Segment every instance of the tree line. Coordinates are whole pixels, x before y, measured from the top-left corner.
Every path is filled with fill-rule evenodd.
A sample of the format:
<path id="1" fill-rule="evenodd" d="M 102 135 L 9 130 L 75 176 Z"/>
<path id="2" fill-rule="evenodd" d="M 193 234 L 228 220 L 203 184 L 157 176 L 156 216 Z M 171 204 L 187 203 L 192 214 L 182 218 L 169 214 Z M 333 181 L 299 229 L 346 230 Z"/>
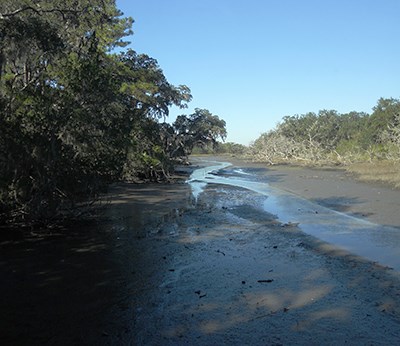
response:
<path id="1" fill-rule="evenodd" d="M 285 162 L 302 162 L 314 164 L 346 164 L 365 161 L 382 160 L 400 161 L 400 100 L 393 98 L 380 98 L 370 114 L 362 112 L 353 112 L 341 114 L 334 110 L 321 110 L 317 113 L 311 112 L 299 115 L 285 116 L 279 124 L 272 130 L 263 134 L 253 142 L 249 148 L 248 153 L 254 160 L 272 163 Z"/>
<path id="2" fill-rule="evenodd" d="M 158 180 L 168 177 L 176 161 L 186 157 L 195 146 L 215 144 L 218 138 L 226 138 L 225 122 L 205 109 L 196 109 L 193 114 L 179 116 L 172 125 L 165 122 L 171 106 L 186 108 L 192 97 L 190 89 L 184 85 L 175 86 L 169 83 L 155 59 L 127 48 L 128 43 L 123 39 L 132 33 L 132 19 L 123 16 L 112 0 L 7 0 L 0 3 L 0 221 L 47 221 L 74 214 L 85 201 L 91 201 L 111 182 L 123 179 L 137 179 Z M 117 47 L 121 52 L 115 53 Z"/>

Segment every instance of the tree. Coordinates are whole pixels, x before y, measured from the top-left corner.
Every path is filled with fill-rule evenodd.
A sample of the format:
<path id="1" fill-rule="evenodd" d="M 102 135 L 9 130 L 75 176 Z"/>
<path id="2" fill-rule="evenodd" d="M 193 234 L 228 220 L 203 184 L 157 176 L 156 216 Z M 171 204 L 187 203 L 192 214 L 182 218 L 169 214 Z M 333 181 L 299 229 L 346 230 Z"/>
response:
<path id="1" fill-rule="evenodd" d="M 312 112 L 301 115 L 288 116 L 284 117 L 281 123 L 273 130 L 260 136 L 251 147 L 253 153 L 261 160 L 272 162 L 279 160 L 300 160 L 308 162 L 339 162 L 344 163 L 377 159 L 397 160 L 400 156 L 399 135 L 400 100 L 392 98 L 380 98 L 371 115 L 363 112 L 352 112 L 345 114 L 340 114 L 333 110 L 321 110 L 317 114 Z"/>
<path id="2" fill-rule="evenodd" d="M 377 103 L 377 105 L 373 108 L 373 112 L 367 121 L 366 126 L 363 132 L 362 141 L 364 148 L 371 146 L 371 145 L 382 144 L 382 132 L 386 130 L 390 124 L 394 122 L 396 117 L 396 114 L 400 113 L 400 100 L 392 98 L 380 98 Z"/>
<path id="3" fill-rule="evenodd" d="M 197 110 L 189 117 L 181 116 L 174 125 L 166 125 L 165 120 L 172 105 L 184 108 L 191 99 L 190 89 L 184 85 L 174 86 L 168 82 L 156 60 L 147 55 L 128 50 L 118 54 L 112 53 L 113 48 L 127 46 L 123 38 L 131 32 L 132 19 L 122 17 L 113 0 L 7 0 L 0 3 L 0 213 L 3 221 L 10 217 L 20 220 L 39 220 L 47 222 L 74 211 L 82 201 L 93 200 L 109 182 L 125 178 L 158 180 L 167 176 L 177 158 L 189 155 L 194 145 L 214 145 L 218 139 L 226 137 L 225 122 L 206 110 Z"/>
<path id="4" fill-rule="evenodd" d="M 219 138 L 225 140 L 227 134 L 225 121 L 214 115 L 206 109 L 202 109 L 196 108 L 194 113 L 188 116 L 182 115 L 178 116 L 172 126 L 173 130 L 173 135 L 170 128 L 171 137 L 168 142 L 167 151 L 170 157 L 173 158 L 181 157 L 186 158 L 190 155 L 195 146 L 203 147 L 209 145 L 216 146 Z"/>
<path id="5" fill-rule="evenodd" d="M 153 117 L 158 119 L 167 117 L 169 113 L 169 107 L 173 105 L 177 106 L 182 109 L 187 107 L 187 103 L 191 101 L 192 97 L 190 90 L 187 86 L 183 85 L 176 87 L 169 83 L 163 73 L 156 60 L 144 54 L 138 54 L 132 50 L 121 53 L 117 58 L 121 62 L 119 76 L 121 84 L 120 91 L 122 95 L 128 103 L 127 106 L 134 109 L 135 113 L 142 116 Z"/>
<path id="6" fill-rule="evenodd" d="M 170 104 L 179 104 L 184 91 L 186 100 L 191 99 L 188 89 L 170 86 L 154 62 L 139 56 L 113 55 L 108 53 L 113 47 L 126 45 L 121 38 L 130 33 L 131 18 L 122 18 L 113 0 L 65 0 L 43 1 L 16 0 L 3 2 L 0 6 L 0 134 L 0 213 L 38 220 L 48 220 L 58 215 L 67 207 L 71 210 L 81 198 L 95 197 L 104 184 L 120 177 L 129 151 L 132 146 L 132 132 L 143 117 L 151 117 L 153 111 L 162 115 Z M 145 83 L 148 88 L 144 93 L 148 100 L 143 101 L 138 94 L 127 91 L 132 75 L 140 73 L 145 76 L 133 81 L 138 91 Z M 154 93 L 147 95 L 150 88 L 154 89 Z"/>
<path id="7" fill-rule="evenodd" d="M 216 148 L 215 152 L 217 153 L 224 154 L 239 155 L 243 155 L 247 152 L 248 148 L 247 146 L 238 143 L 232 142 L 221 143 L 219 142 Z"/>
<path id="8" fill-rule="evenodd" d="M 165 123 L 159 123 L 159 119 L 165 119 L 169 113 L 169 107 L 174 105 L 184 109 L 191 98 L 190 89 L 184 85 L 176 87 L 168 82 L 156 60 L 144 54 L 138 54 L 132 50 L 118 55 L 119 67 L 118 77 L 120 85 L 120 104 L 124 106 L 124 114 L 128 115 L 129 142 L 126 148 L 126 161 L 124 165 L 123 176 L 127 180 L 144 179 L 153 179 L 157 180 L 167 176 L 172 167 L 171 161 L 167 153 L 170 138 Z"/>

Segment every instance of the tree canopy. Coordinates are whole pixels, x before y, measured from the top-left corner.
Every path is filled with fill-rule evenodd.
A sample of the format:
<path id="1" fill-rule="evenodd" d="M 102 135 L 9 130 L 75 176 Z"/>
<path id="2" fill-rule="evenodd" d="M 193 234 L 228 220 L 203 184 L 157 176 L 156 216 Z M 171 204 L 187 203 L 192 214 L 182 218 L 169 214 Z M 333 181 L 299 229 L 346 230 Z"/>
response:
<path id="1" fill-rule="evenodd" d="M 112 49 L 126 47 L 125 37 L 132 33 L 132 18 L 122 16 L 113 0 L 5 0 L 0 5 L 0 220 L 38 220 L 46 222 L 72 212 L 86 200 L 95 198 L 109 182 L 127 178 L 158 179 L 167 176 L 175 158 L 190 153 L 194 143 L 214 141 L 216 137 L 226 137 L 225 122 L 205 110 L 196 111 L 194 116 L 180 116 L 174 126 L 159 121 L 168 117 L 170 105 L 185 108 L 192 97 L 189 87 L 183 85 L 175 86 L 169 83 L 155 59 L 130 49 L 115 53 Z M 184 135 L 178 127 L 179 122 L 189 130 Z"/>
<path id="2" fill-rule="evenodd" d="M 400 100 L 392 98 L 386 99 L 381 97 L 373 109 L 373 113 L 370 115 L 363 112 L 353 112 L 341 114 L 334 110 L 321 110 L 317 114 L 312 112 L 300 115 L 287 116 L 271 131 L 263 134 L 252 144 L 251 153 L 256 159 L 273 163 L 283 160 L 299 161 L 317 163 L 345 163 L 378 159 L 400 160 Z"/>

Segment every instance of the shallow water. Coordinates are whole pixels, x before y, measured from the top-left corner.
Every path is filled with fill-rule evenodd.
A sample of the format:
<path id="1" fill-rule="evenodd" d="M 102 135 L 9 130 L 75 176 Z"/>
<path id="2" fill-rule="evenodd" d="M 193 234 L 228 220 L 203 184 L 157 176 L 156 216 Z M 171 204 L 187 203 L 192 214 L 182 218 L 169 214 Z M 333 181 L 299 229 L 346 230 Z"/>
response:
<path id="1" fill-rule="evenodd" d="M 227 162 L 207 161 L 206 162 L 208 165 L 204 167 L 194 170 L 190 177 L 186 182 L 190 184 L 194 200 L 197 201 L 199 195 L 202 193 L 208 182 L 207 179 L 211 179 L 209 178 L 212 177 L 211 173 L 227 167 L 231 166 L 231 163 Z"/>
<path id="2" fill-rule="evenodd" d="M 221 184 L 251 190 L 266 197 L 262 207 L 266 212 L 276 215 L 279 222 L 297 224 L 302 231 L 324 241 L 370 260 L 400 271 L 400 230 L 395 228 L 381 225 L 337 211 L 327 208 L 288 192 L 270 186 L 268 182 L 262 181 L 255 175 L 240 169 L 229 169 L 230 163 L 210 161 L 208 166 L 194 171 L 188 181 L 191 186 L 194 199 L 197 201 L 198 197 L 204 190 L 207 184 Z M 224 176 L 217 173 L 224 169 Z"/>

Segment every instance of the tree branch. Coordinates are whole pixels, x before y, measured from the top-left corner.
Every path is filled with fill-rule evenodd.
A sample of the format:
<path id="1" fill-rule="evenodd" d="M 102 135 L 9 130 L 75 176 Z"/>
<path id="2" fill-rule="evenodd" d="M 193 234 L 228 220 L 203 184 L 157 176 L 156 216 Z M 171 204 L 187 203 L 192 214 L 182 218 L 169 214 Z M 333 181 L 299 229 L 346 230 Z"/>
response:
<path id="1" fill-rule="evenodd" d="M 65 20 L 65 13 L 68 13 L 77 14 L 82 11 L 80 11 L 67 9 L 59 9 L 55 8 L 51 9 L 37 9 L 31 6 L 25 6 L 23 7 L 8 13 L 0 13 L 0 19 L 4 19 L 15 16 L 23 12 L 28 11 L 32 11 L 39 15 L 41 15 L 47 13 L 52 13 L 57 12 L 62 15 L 62 16 Z"/>

